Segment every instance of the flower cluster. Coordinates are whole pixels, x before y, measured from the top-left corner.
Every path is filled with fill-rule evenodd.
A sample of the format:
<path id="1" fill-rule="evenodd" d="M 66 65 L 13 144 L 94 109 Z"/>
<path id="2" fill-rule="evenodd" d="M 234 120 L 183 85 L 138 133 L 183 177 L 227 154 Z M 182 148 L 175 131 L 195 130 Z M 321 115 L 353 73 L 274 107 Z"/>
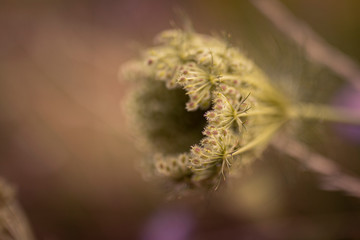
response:
<path id="1" fill-rule="evenodd" d="M 143 82 L 141 90 L 135 90 L 136 99 L 131 110 L 135 113 L 134 122 L 138 122 L 137 126 L 148 126 L 140 131 L 147 139 L 148 145 L 153 146 L 153 168 L 156 175 L 169 179 L 175 183 L 184 182 L 189 188 L 198 187 L 213 187 L 230 172 L 231 166 L 243 161 L 244 152 L 250 152 L 258 146 L 266 144 L 269 134 L 262 136 L 262 132 L 267 133 L 267 125 L 275 129 L 279 126 L 278 119 L 285 115 L 284 111 L 285 99 L 269 83 L 265 75 L 247 58 L 237 49 L 222 39 L 199 34 L 194 32 L 176 29 L 163 32 L 156 38 L 157 46 L 147 50 L 141 59 L 137 61 L 138 67 L 125 67 L 125 76 L 131 80 Z M 258 117 L 264 112 L 267 117 Z M 182 95 L 186 97 L 184 103 Z M 145 121 L 149 124 L 140 124 Z M 202 133 L 198 136 L 195 132 Z"/>
<path id="2" fill-rule="evenodd" d="M 251 108 L 249 103 L 246 102 L 246 101 L 250 95 L 244 96 L 246 97 L 241 96 L 238 98 L 233 99 L 225 97 L 226 96 L 219 91 L 214 98 L 213 103 L 213 110 L 206 112 L 205 116 L 210 124 L 219 128 L 232 129 L 238 132 L 241 132 L 243 127 L 245 123 L 245 118 L 249 109 Z"/>
<path id="3" fill-rule="evenodd" d="M 231 168 L 231 162 L 233 158 L 232 153 L 240 146 L 239 141 L 234 135 L 229 133 L 229 131 L 223 128 L 217 128 L 211 125 L 208 125 L 203 132 L 206 137 L 201 140 L 200 145 L 196 145 L 192 146 L 191 151 L 191 169 L 195 170 L 194 179 L 196 181 L 201 181 L 204 179 L 208 179 L 215 173 L 217 176 L 220 172 L 225 178 L 225 172 Z"/>
<path id="4" fill-rule="evenodd" d="M 189 167 L 188 169 L 189 158 L 188 154 L 182 154 L 175 156 L 171 156 L 165 157 L 161 154 L 156 154 L 154 157 L 156 169 L 159 174 L 165 176 L 172 177 L 175 179 L 179 179 L 189 174 Z"/>

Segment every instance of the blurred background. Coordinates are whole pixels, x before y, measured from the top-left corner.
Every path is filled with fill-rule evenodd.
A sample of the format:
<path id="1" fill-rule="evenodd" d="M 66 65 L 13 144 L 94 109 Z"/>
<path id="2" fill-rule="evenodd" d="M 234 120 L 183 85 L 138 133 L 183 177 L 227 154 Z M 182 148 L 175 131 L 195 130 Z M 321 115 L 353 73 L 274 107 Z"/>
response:
<path id="1" fill-rule="evenodd" d="M 298 162 L 270 148 L 262 159 L 255 164 L 251 174 L 247 174 L 230 194 L 222 190 L 209 196 L 167 200 L 167 194 L 156 184 L 144 180 L 135 163 L 143 156 L 134 146 L 134 140 L 127 126 L 120 106 L 131 84 L 120 81 L 118 74 L 120 65 L 138 54 L 139 50 L 151 45 L 155 34 L 170 27 L 170 22 L 178 19 L 174 9 L 181 9 L 190 17 L 196 29 L 203 33 L 220 33 L 224 31 L 232 34 L 232 41 L 242 49 L 291 95 L 302 100 L 320 102 L 360 102 L 359 98 L 347 98 L 352 90 L 337 76 L 325 68 L 307 61 L 302 50 L 286 38 L 246 0 L 203 1 L 199 0 L 100 0 L 0 0 L 0 174 L 17 187 L 18 196 L 37 239 L 49 240 L 96 239 L 108 240 L 123 239 L 146 239 L 150 240 L 180 239 L 360 239 L 360 200 L 338 191 L 327 191 L 315 173 L 309 172 Z M 360 2 L 356 0 L 282 0 L 284 4 L 298 17 L 302 19 L 329 42 L 360 62 Z M 360 150 L 359 135 L 350 137 L 341 128 L 331 125 L 308 123 L 298 137 L 354 175 L 360 176 Z"/>

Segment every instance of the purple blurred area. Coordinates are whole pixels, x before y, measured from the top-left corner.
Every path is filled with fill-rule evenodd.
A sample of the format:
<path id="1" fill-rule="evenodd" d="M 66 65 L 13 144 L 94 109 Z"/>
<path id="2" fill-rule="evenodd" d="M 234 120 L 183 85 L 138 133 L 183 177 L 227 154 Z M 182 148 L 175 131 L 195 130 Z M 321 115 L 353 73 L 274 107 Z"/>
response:
<path id="1" fill-rule="evenodd" d="M 165 208 L 154 214 L 145 226 L 143 234 L 142 240 L 166 240 L 170 239 L 175 240 L 185 240 L 189 239 L 189 235 L 194 227 L 194 217 L 192 213 L 188 210 L 184 209 L 177 209 L 175 208 L 171 209 L 167 209 Z"/>
<path id="2" fill-rule="evenodd" d="M 150 45 L 155 34 L 170 27 L 170 21 L 176 19 L 175 9 L 182 9 L 192 20 L 196 28 L 205 33 L 227 31 L 232 32 L 235 39 L 240 36 L 246 39 L 249 32 L 256 32 L 258 36 L 272 30 L 269 23 L 245 0 L 205 1 L 157 0 L 153 1 L 137 0 L 74 1 L 48 0 L 2 0 L 0 4 L 0 175 L 18 187 L 18 196 L 31 224 L 37 239 L 50 240 L 89 240 L 142 239 L 146 240 L 179 239 L 355 239 L 360 236 L 357 226 L 360 221 L 358 201 L 338 193 L 321 191 L 316 186 L 316 177 L 307 173 L 298 178 L 299 166 L 281 156 L 270 152 L 267 161 L 262 161 L 253 169 L 259 173 L 239 184 L 239 192 L 228 202 L 219 196 L 203 201 L 184 199 L 179 200 L 183 206 L 174 208 L 174 203 L 165 202 L 165 194 L 151 183 L 144 181 L 136 166 L 136 161 L 143 157 L 134 145 L 133 139 L 120 106 L 129 87 L 127 83 L 120 81 L 118 74 L 119 66 L 127 60 L 134 57 L 142 48 Z M 303 18 L 332 43 L 359 60 L 360 22 L 358 1 L 289 0 L 284 2 L 299 16 Z M 354 156 L 359 151 L 353 149 L 340 151 L 338 157 Z M 348 159 L 347 165 L 360 174 L 359 165 Z"/>
<path id="3" fill-rule="evenodd" d="M 334 98 L 334 104 L 335 106 L 344 108 L 349 110 L 354 113 L 356 113 L 360 116 L 360 92 L 355 89 L 351 86 L 344 86 L 338 93 Z M 348 139 L 356 143 L 360 146 L 360 126 L 349 125 L 343 124 L 336 124 L 336 128 L 339 134 Z"/>

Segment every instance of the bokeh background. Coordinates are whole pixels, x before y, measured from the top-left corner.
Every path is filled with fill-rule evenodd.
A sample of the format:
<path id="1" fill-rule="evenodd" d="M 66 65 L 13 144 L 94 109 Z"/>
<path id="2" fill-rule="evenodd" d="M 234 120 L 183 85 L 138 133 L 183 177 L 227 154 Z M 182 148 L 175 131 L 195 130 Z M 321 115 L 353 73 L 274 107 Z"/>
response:
<path id="1" fill-rule="evenodd" d="M 174 20 L 182 26 L 176 13 L 179 8 L 190 17 L 196 29 L 204 33 L 232 33 L 232 41 L 242 49 L 274 79 L 298 99 L 330 103 L 347 95 L 345 82 L 327 69 L 306 60 L 304 52 L 288 40 L 246 0 L 203 1 L 199 0 L 105 0 L 99 1 L 91 0 L 0 0 L 0 174 L 16 186 L 19 198 L 37 239 L 50 240 L 80 240 L 147 239 L 151 240 L 178 239 L 360 239 L 360 200 L 339 191 L 327 191 L 315 173 L 309 172 L 295 160 L 271 149 L 237 185 L 239 190 L 229 194 L 221 190 L 208 196 L 168 200 L 166 193 L 154 183 L 145 181 L 135 164 L 143 156 L 134 145 L 134 139 L 129 131 L 121 104 L 131 84 L 121 81 L 118 75 L 120 65 L 138 54 L 141 49 L 151 45 L 155 34 L 170 27 L 170 22 Z M 282 0 L 284 4 L 297 16 L 305 21 L 329 42 L 360 62 L 360 2 L 356 0 Z M 356 138 L 350 138 L 332 125 L 309 123 L 298 137 L 355 175 L 360 176 L 360 145 Z"/>

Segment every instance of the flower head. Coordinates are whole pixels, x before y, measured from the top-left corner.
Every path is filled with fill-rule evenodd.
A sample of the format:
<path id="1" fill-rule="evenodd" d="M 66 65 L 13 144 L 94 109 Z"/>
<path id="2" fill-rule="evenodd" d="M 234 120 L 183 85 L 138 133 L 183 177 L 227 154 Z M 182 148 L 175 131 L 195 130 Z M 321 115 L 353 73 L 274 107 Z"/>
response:
<path id="1" fill-rule="evenodd" d="M 131 78 L 136 76 L 143 86 L 134 91 L 135 98 L 131 110 L 135 112 L 133 120 L 146 140 L 150 148 L 150 152 L 154 155 L 152 165 L 156 175 L 166 179 L 176 185 L 182 184 L 189 188 L 195 188 L 200 187 L 211 188 L 218 185 L 220 179 L 224 179 L 234 164 L 238 166 L 245 152 L 259 151 L 269 138 L 261 135 L 268 133 L 267 126 L 278 126 L 279 119 L 283 116 L 284 98 L 269 84 L 266 76 L 246 57 L 237 49 L 221 39 L 200 34 L 193 32 L 176 29 L 163 32 L 156 39 L 158 45 L 146 51 L 143 58 L 138 61 L 139 67 L 131 66 L 130 71 L 142 69 L 141 74 L 126 74 Z"/>

